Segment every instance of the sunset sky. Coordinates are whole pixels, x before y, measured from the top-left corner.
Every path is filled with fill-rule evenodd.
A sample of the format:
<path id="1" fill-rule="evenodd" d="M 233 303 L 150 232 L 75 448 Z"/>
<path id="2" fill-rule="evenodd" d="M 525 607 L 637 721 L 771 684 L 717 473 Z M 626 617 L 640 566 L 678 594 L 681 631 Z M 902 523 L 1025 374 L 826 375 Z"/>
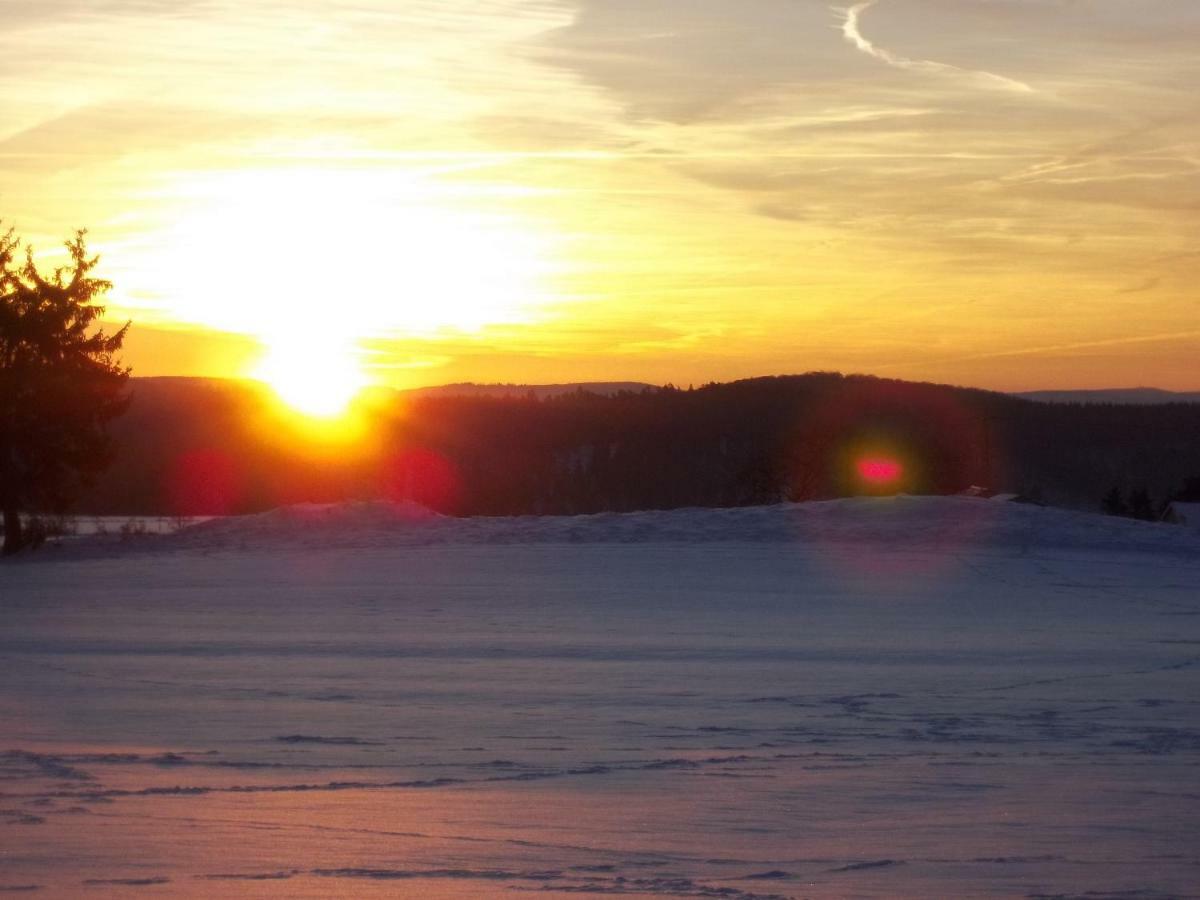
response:
<path id="1" fill-rule="evenodd" d="M 1200 389 L 1200 4 L 1184 0 L 876 0 L 847 7 L 802 0 L 0 0 L 0 216 L 46 258 L 75 227 L 87 227 L 113 288 L 109 318 L 135 320 L 126 356 L 137 374 L 264 375 L 319 368 L 331 377 L 407 386 L 463 381 L 641 380 L 682 384 L 821 368 L 1007 389 L 1134 386 Z"/>

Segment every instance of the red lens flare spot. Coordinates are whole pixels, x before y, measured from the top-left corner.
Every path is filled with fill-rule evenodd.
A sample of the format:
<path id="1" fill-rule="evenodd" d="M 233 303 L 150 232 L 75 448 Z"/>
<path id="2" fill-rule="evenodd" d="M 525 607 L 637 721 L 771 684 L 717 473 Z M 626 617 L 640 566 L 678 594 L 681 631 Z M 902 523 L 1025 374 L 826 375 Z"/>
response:
<path id="1" fill-rule="evenodd" d="M 174 461 L 168 487 L 172 511 L 179 515 L 229 515 L 237 510 L 242 493 L 240 473 L 232 457 L 218 450 L 204 449 L 184 453 Z"/>
<path id="2" fill-rule="evenodd" d="M 903 467 L 900 462 L 892 459 L 877 457 L 860 459 L 857 464 L 857 470 L 860 477 L 869 484 L 875 486 L 885 486 L 894 484 L 900 480 L 903 474 Z"/>
<path id="3" fill-rule="evenodd" d="M 395 502 L 412 501 L 438 512 L 451 513 L 456 510 L 462 491 L 461 479 L 454 464 L 442 455 L 426 449 L 411 449 L 397 455 L 391 462 L 385 475 L 385 495 Z"/>

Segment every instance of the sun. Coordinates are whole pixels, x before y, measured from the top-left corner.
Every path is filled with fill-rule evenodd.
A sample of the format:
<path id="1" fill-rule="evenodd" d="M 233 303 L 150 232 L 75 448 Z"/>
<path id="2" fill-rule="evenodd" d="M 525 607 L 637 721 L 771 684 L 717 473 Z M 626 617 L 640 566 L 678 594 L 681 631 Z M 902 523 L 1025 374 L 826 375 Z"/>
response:
<path id="1" fill-rule="evenodd" d="M 500 204 L 483 189 L 442 182 L 433 174 L 403 169 L 282 167 L 211 173 L 179 173 L 162 194 L 161 204 L 170 221 L 142 245 L 130 248 L 138 295 L 158 299 L 165 320 L 248 337 L 264 349 L 262 358 L 246 375 L 267 382 L 289 406 L 313 416 L 336 416 L 365 385 L 386 382 L 401 366 L 386 350 L 403 341 L 430 341 L 476 335 L 491 326 L 526 324 L 539 320 L 554 301 L 546 284 L 556 271 L 550 238 L 514 209 Z"/>
<path id="2" fill-rule="evenodd" d="M 331 419 L 343 415 L 353 400 L 369 382 L 351 348 L 332 346 L 314 341 L 293 341 L 270 347 L 251 375 L 269 385 L 279 398 L 295 411 L 312 418 Z"/>

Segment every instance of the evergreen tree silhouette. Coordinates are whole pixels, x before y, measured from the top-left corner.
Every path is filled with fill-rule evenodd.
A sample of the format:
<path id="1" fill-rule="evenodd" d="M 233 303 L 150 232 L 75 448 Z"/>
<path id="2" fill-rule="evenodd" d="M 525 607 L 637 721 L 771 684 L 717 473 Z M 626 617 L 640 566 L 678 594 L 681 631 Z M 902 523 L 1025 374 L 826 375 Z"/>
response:
<path id="1" fill-rule="evenodd" d="M 1105 514 L 1117 516 L 1124 516 L 1128 514 L 1129 510 L 1126 504 L 1119 486 L 1113 486 L 1104 496 L 1101 502 L 1101 508 Z"/>
<path id="2" fill-rule="evenodd" d="M 1133 518 L 1152 522 L 1156 517 L 1154 505 L 1146 488 L 1142 487 L 1132 491 L 1130 495 L 1128 514 Z"/>
<path id="3" fill-rule="evenodd" d="M 1183 486 L 1171 499 L 1178 502 L 1200 502 L 1200 476 L 1186 478 Z"/>
<path id="4" fill-rule="evenodd" d="M 88 255 L 82 230 L 66 243 L 70 262 L 45 276 L 34 263 L 32 249 L 27 247 L 22 262 L 19 242 L 11 229 L 0 234 L 0 501 L 5 535 L 3 554 L 14 554 L 29 542 L 22 526 L 21 512 L 59 510 L 109 462 L 111 453 L 106 426 L 128 403 L 124 390 L 130 371 L 117 360 L 129 324 L 110 334 L 94 326 L 106 309 L 96 301 L 112 284 L 91 275 L 99 259 Z"/>

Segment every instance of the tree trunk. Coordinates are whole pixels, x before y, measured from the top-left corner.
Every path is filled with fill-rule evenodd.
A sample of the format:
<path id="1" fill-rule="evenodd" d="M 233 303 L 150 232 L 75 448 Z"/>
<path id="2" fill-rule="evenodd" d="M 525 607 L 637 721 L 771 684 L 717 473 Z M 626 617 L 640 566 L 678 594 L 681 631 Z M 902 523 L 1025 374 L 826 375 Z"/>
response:
<path id="1" fill-rule="evenodd" d="M 3 510 L 4 538 L 3 548 L 0 552 L 3 555 L 13 555 L 22 549 L 24 543 L 22 526 L 19 512 L 14 508 L 6 506 Z"/>

